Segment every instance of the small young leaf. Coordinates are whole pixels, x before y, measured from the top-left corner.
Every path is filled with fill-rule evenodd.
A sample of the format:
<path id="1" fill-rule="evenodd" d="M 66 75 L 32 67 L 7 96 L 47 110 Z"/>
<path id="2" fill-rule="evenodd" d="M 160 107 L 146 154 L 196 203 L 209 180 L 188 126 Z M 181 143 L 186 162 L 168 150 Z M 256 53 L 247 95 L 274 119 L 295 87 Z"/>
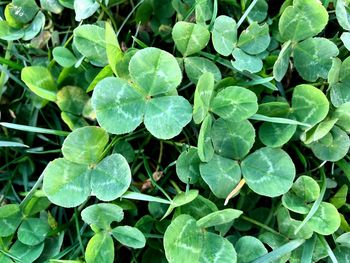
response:
<path id="1" fill-rule="evenodd" d="M 85 106 L 87 103 L 89 99 L 89 97 L 83 89 L 75 86 L 65 86 L 57 93 L 57 97 L 56 102 L 61 111 L 70 113 L 76 115 L 81 115 Z"/>
<path id="2" fill-rule="evenodd" d="M 97 11 L 100 6 L 98 2 L 94 0 L 74 0 L 74 9 L 76 14 L 75 19 L 78 22 L 91 16 Z"/>
<path id="3" fill-rule="evenodd" d="M 145 246 L 146 240 L 144 235 L 141 231 L 134 227 L 126 226 L 119 226 L 111 230 L 111 232 L 114 238 L 122 244 L 129 247 L 137 249 L 142 248 Z"/>
<path id="4" fill-rule="evenodd" d="M 206 27 L 201 25 L 182 21 L 178 21 L 174 26 L 172 32 L 172 36 L 174 41 L 177 48 L 182 54 L 185 57 L 196 53 L 202 50 L 206 46 L 209 41 L 210 37 L 210 33 Z"/>
<path id="5" fill-rule="evenodd" d="M 201 227 L 202 228 L 207 228 L 218 225 L 224 224 L 232 221 L 240 216 L 243 212 L 239 210 L 231 209 L 225 209 L 223 210 L 222 210 L 211 213 L 197 221 L 197 226 Z"/>
<path id="6" fill-rule="evenodd" d="M 350 133 L 350 102 L 348 102 L 341 105 L 334 111 L 333 118 L 334 118 L 338 119 L 337 124 L 339 126 L 344 129 L 347 133 Z"/>
<path id="7" fill-rule="evenodd" d="M 109 228 L 111 223 L 115 221 L 119 222 L 124 218 L 124 214 L 122 208 L 117 205 L 113 204 L 103 203 L 99 203 L 101 204 L 97 204 L 86 207 L 81 213 L 81 216 L 84 222 L 90 225 L 94 225 L 102 229 L 107 229 Z"/>
<path id="8" fill-rule="evenodd" d="M 214 147 L 212 143 L 212 138 L 211 134 L 213 119 L 211 115 L 207 115 L 202 124 L 200 130 L 198 137 L 198 155 L 199 157 L 202 162 L 207 162 L 211 160 L 214 154 Z"/>
<path id="9" fill-rule="evenodd" d="M 336 17 L 340 26 L 349 31 L 350 30 L 350 26 L 349 9 L 349 2 L 345 0 L 337 0 L 336 3 L 336 10 L 335 8 L 336 13 Z"/>
<path id="10" fill-rule="evenodd" d="M 39 258 L 42 253 L 43 252 L 45 243 L 44 242 L 37 245 L 32 246 L 23 244 L 23 243 L 18 240 L 11 246 L 9 252 L 13 257 L 17 257 L 15 258 L 22 261 L 19 262 L 30 263 L 35 262 L 35 260 Z M 3 261 L 1 257 L 2 254 L 0 254 L 0 262 L 5 263 L 7 263 L 7 261 Z M 10 259 L 9 263 L 13 263 L 12 259 L 11 261 Z"/>
<path id="11" fill-rule="evenodd" d="M 286 193 L 292 186 L 296 171 L 293 161 L 286 152 L 280 149 L 270 148 L 266 147 L 258 150 L 251 154 L 245 159 L 241 163 L 242 174 L 248 185 L 253 191 L 261 195 L 272 197 L 275 197 Z"/>
<path id="12" fill-rule="evenodd" d="M 92 195 L 94 195 L 99 199 L 105 201 L 111 201 L 121 196 L 126 192 L 129 187 L 131 183 L 131 173 L 130 168 L 126 160 L 122 155 L 118 154 L 112 154 L 103 159 L 91 172 L 91 183 Z"/>
<path id="13" fill-rule="evenodd" d="M 288 69 L 290 58 L 292 51 L 291 41 L 287 41 L 283 46 L 273 67 L 273 74 L 274 78 L 278 81 L 281 81 L 285 75 Z"/>
<path id="14" fill-rule="evenodd" d="M 242 121 L 248 118 L 257 112 L 258 108 L 257 99 L 255 93 L 245 88 L 240 87 L 236 86 L 230 86 L 220 91 L 214 98 L 211 105 L 212 111 L 224 119 L 229 119 L 232 121 L 237 122 Z"/>
<path id="15" fill-rule="evenodd" d="M 106 23 L 105 28 L 105 30 L 106 52 L 109 64 L 112 70 L 117 77 L 118 75 L 116 67 L 118 63 L 120 63 L 121 60 L 123 56 L 123 52 L 122 52 L 118 42 L 118 40 L 114 31 L 113 28 L 110 23 Z"/>
<path id="16" fill-rule="evenodd" d="M 273 123 L 265 122 L 260 126 L 259 131 L 259 137 L 262 143 L 270 147 L 280 147 L 287 143 L 292 137 L 296 131 L 297 127 L 296 125 Z"/>
<path id="17" fill-rule="evenodd" d="M 24 41 L 27 41 L 32 39 L 39 34 L 42 29 L 44 28 L 45 24 L 45 15 L 40 11 L 39 11 L 29 26 L 25 28 L 23 38 Z"/>
<path id="18" fill-rule="evenodd" d="M 13 0 L 9 11 L 13 18 L 19 22 L 23 24 L 25 24 L 31 21 L 35 16 L 39 9 L 39 8 L 36 3 L 35 0 Z"/>
<path id="19" fill-rule="evenodd" d="M 30 67 L 26 67 L 22 69 L 21 78 L 24 83 L 29 87 L 29 89 L 37 95 L 43 98 L 51 101 L 55 101 L 56 99 L 57 87 L 53 78 L 50 72 L 47 68 L 40 66 L 32 66 Z"/>
<path id="20" fill-rule="evenodd" d="M 202 122 L 206 116 L 209 110 L 210 104 L 214 90 L 214 76 L 211 72 L 206 72 L 201 75 L 201 76 L 198 81 L 194 95 L 193 117 L 194 123 L 198 124 Z"/>

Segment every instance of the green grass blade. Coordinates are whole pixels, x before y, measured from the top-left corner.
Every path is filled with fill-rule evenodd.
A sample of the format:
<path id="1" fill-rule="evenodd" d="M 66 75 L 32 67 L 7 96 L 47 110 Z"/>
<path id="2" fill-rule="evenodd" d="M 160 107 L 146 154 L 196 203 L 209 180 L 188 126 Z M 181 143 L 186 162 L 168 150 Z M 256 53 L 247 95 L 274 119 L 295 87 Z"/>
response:
<path id="1" fill-rule="evenodd" d="M 272 262 L 276 260 L 282 256 L 294 250 L 303 244 L 306 241 L 303 239 L 297 239 L 291 241 L 272 251 L 253 261 L 252 263 L 267 263 Z"/>
<path id="2" fill-rule="evenodd" d="M 333 263 L 338 263 L 338 261 L 329 245 L 324 236 L 318 235 L 318 237 L 321 242 L 326 248 L 328 255 Z"/>
<path id="3" fill-rule="evenodd" d="M 29 146 L 21 143 L 10 141 L 0 141 L 0 147 L 22 147 L 29 148 Z"/>
<path id="4" fill-rule="evenodd" d="M 46 134 L 50 134 L 60 136 L 66 136 L 71 132 L 55 130 L 52 129 L 40 128 L 32 126 L 23 125 L 10 123 L 6 122 L 0 122 L 0 125 L 7 128 L 12 129 L 29 132 L 41 133 Z"/>
<path id="5" fill-rule="evenodd" d="M 306 241 L 304 244 L 301 259 L 301 263 L 312 263 L 312 258 L 314 251 L 316 240 L 316 235 L 314 234 L 310 239 L 306 240 Z"/>
<path id="6" fill-rule="evenodd" d="M 161 198 L 148 195 L 140 193 L 127 191 L 121 198 L 136 200 L 143 201 L 154 202 L 167 204 L 171 204 L 172 203 L 168 200 Z"/>
<path id="7" fill-rule="evenodd" d="M 311 127 L 310 125 L 305 123 L 299 122 L 295 120 L 285 118 L 273 117 L 269 117 L 264 115 L 258 114 L 254 114 L 254 115 L 250 117 L 250 119 L 260 121 L 270 122 L 275 123 L 285 124 L 298 125 L 307 127 Z"/>

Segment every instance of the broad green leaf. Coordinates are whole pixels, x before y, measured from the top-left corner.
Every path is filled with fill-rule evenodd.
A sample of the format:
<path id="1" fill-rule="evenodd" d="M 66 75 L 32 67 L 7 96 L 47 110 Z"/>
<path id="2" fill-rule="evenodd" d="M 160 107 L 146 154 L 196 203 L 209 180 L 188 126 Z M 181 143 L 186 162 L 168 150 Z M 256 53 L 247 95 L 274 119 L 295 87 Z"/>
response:
<path id="1" fill-rule="evenodd" d="M 301 122 L 307 123 L 311 125 L 315 125 L 321 121 L 327 116 L 329 109 L 329 102 L 323 92 L 315 87 L 306 84 L 302 84 L 295 87 L 293 92 L 292 101 L 292 107 L 293 113 L 297 120 Z"/>
<path id="2" fill-rule="evenodd" d="M 146 96 L 153 96 L 169 92 L 175 89 L 182 82 L 182 74 L 179 66 L 174 56 L 167 52 L 157 48 L 150 47 L 138 51 L 130 60 L 129 69 L 130 75 L 132 79 L 140 88 L 144 92 Z"/>
<path id="3" fill-rule="evenodd" d="M 206 72 L 202 74 L 197 83 L 196 88 L 194 95 L 193 117 L 194 123 L 198 124 L 202 122 L 206 116 L 209 110 L 210 104 L 210 102 L 212 98 L 214 90 L 214 76 L 211 72 Z"/>
<path id="4" fill-rule="evenodd" d="M 182 21 L 178 21 L 174 26 L 172 32 L 172 37 L 175 43 L 177 49 L 181 52 L 184 57 L 194 54 L 202 50 L 208 43 L 210 38 L 210 34 L 208 30 L 205 26 L 188 22 Z"/>
<path id="5" fill-rule="evenodd" d="M 269 26 L 265 23 L 261 26 L 256 22 L 251 23 L 248 28 L 243 31 L 242 32 L 238 40 L 237 46 L 245 52 L 251 55 L 255 55 L 260 53 L 266 50 L 270 43 L 269 28 Z"/>
<path id="6" fill-rule="evenodd" d="M 176 162 L 176 172 L 180 180 L 184 183 L 186 183 L 193 184 L 197 182 L 200 176 L 199 167 L 199 165 L 201 161 L 198 156 L 197 149 L 193 148 L 189 148 L 189 149 L 181 153 Z"/>
<path id="7" fill-rule="evenodd" d="M 221 118 L 230 120 L 236 122 L 242 121 L 248 118 L 257 112 L 258 108 L 257 99 L 255 93 L 245 88 L 240 87 L 236 86 L 231 86 L 222 90 L 216 95 L 212 101 L 211 108 L 212 112 L 220 116 Z"/>
<path id="8" fill-rule="evenodd" d="M 278 81 L 281 81 L 285 75 L 287 71 L 289 66 L 290 58 L 292 51 L 291 41 L 286 41 L 288 42 L 284 43 L 276 61 L 273 67 L 273 74 L 274 78 Z"/>
<path id="9" fill-rule="evenodd" d="M 55 60 L 60 66 L 68 68 L 74 66 L 77 61 L 77 59 L 75 56 L 68 48 L 64 47 L 55 47 L 52 53 Z"/>
<path id="10" fill-rule="evenodd" d="M 241 178 L 241 171 L 239 166 L 237 162 L 230 159 L 225 158 L 218 155 L 214 155 L 212 159 L 208 163 L 204 163 L 200 164 L 200 173 L 202 178 L 210 188 L 214 195 L 219 198 L 226 198 L 229 193 L 234 189 L 239 182 Z"/>
<path id="11" fill-rule="evenodd" d="M 239 122 L 235 122 L 230 120 L 225 120 L 221 118 L 215 121 L 212 128 L 211 132 L 211 136 L 214 147 L 216 153 L 224 157 L 232 159 L 241 159 L 248 154 L 253 145 L 255 141 L 255 131 L 253 126 L 248 120 L 244 120 Z"/>
<path id="12" fill-rule="evenodd" d="M 345 246 L 338 246 L 332 251 L 334 252 L 334 256 L 337 258 L 338 262 L 349 262 L 350 260 L 350 256 L 349 251 L 348 253 L 349 248 Z"/>
<path id="13" fill-rule="evenodd" d="M 43 12 L 39 11 L 29 26 L 24 29 L 24 33 L 23 40 L 26 41 L 33 39 L 33 38 L 39 34 L 44 27 L 45 25 L 45 14 L 44 16 Z"/>
<path id="14" fill-rule="evenodd" d="M 21 214 L 19 206 L 16 204 L 6 204 L 8 205 L 1 206 L 0 209 L 0 237 L 5 237 L 15 233 L 17 228 L 21 222 L 22 218 L 22 214 Z"/>
<path id="15" fill-rule="evenodd" d="M 206 232 L 204 238 L 203 245 L 199 262 L 222 263 L 237 263 L 237 255 L 235 250 L 232 244 L 225 238 L 219 235 L 210 232 Z"/>
<path id="16" fill-rule="evenodd" d="M 98 232 L 100 233 L 95 234 L 89 241 L 87 245 L 85 253 L 85 257 L 86 263 L 95 263 L 99 262 L 108 263 L 113 263 L 114 261 L 114 246 L 112 237 L 107 233 L 102 232 Z"/>
<path id="17" fill-rule="evenodd" d="M 119 226 L 111 230 L 111 232 L 114 238 L 122 244 L 129 247 L 136 249 L 142 248 L 146 245 L 146 240 L 144 234 L 138 229 L 134 227 L 126 226 Z"/>
<path id="18" fill-rule="evenodd" d="M 331 204 L 326 202 L 322 202 L 319 207 L 315 214 L 313 216 L 308 222 L 308 224 L 313 231 L 322 235 L 328 235 L 332 234 L 339 228 L 340 224 L 340 216 L 337 209 L 336 209 L 334 205 Z"/>
<path id="19" fill-rule="evenodd" d="M 124 217 L 123 209 L 117 205 L 113 204 L 105 203 L 99 203 L 101 204 L 97 204 L 86 207 L 81 213 L 81 216 L 84 222 L 90 225 L 94 225 L 102 229 L 107 229 L 109 228 L 111 223 L 115 221 L 120 222 Z"/>
<path id="20" fill-rule="evenodd" d="M 237 262 L 244 263 L 249 263 L 261 256 L 268 253 L 268 251 L 260 240 L 252 236 L 244 236 L 237 240 L 235 247 L 237 254 Z"/>
<path id="21" fill-rule="evenodd" d="M 75 19 L 76 21 L 80 21 L 87 18 L 91 16 L 97 11 L 100 6 L 98 2 L 94 0 L 74 0 L 74 5 L 75 15 L 76 13 Z"/>
<path id="22" fill-rule="evenodd" d="M 338 55 L 339 51 L 337 47 L 334 43 L 329 40 L 325 38 L 310 38 L 299 43 L 295 46 L 293 56 L 294 60 L 294 64 L 299 74 L 303 79 L 311 82 L 315 81 L 319 78 L 327 79 L 328 74 L 332 66 L 332 59 Z"/>
<path id="23" fill-rule="evenodd" d="M 220 71 L 218 67 L 216 66 L 214 62 L 205 58 L 199 57 L 189 57 L 184 59 L 185 70 L 188 78 L 194 83 L 197 84 L 199 80 L 199 79 L 204 73 L 209 72 L 213 74 L 214 76 L 214 80 L 216 81 L 220 81 L 222 76 Z"/>
<path id="24" fill-rule="evenodd" d="M 220 54 L 224 56 L 229 56 L 232 52 L 237 41 L 237 28 L 236 21 L 232 18 L 228 16 L 222 15 L 217 17 L 214 23 L 212 34 L 212 42 L 215 50 Z"/>
<path id="25" fill-rule="evenodd" d="M 343 104 L 350 102 L 350 86 L 347 81 L 347 83 L 343 83 L 339 82 L 331 87 L 330 94 L 332 104 L 336 107 L 338 107 L 342 105 Z"/>
<path id="26" fill-rule="evenodd" d="M 90 175 L 91 171 L 88 169 L 87 165 L 81 164 L 73 163 L 62 158 L 53 160 L 48 164 L 43 172 L 44 179 L 43 182 L 43 189 L 49 200 L 53 203 L 60 206 L 68 208 L 77 206 L 83 203 L 87 199 L 90 194 Z"/>
<path id="27" fill-rule="evenodd" d="M 162 97 L 157 97 L 152 99 L 147 102 L 145 112 L 144 123 L 148 131 L 154 136 L 160 139 L 169 139 L 179 135 L 183 128 L 191 121 L 192 117 L 192 108 L 190 104 L 186 99 L 181 96 L 166 96 Z"/>
<path id="28" fill-rule="evenodd" d="M 97 119 L 101 127 L 107 131 L 114 134 L 121 134 L 130 132 L 137 128 L 141 124 L 143 115 L 145 110 L 145 100 L 142 95 L 131 87 L 127 81 L 118 78 L 110 77 L 104 79 L 96 85 L 92 97 L 92 105 L 95 111 Z"/>
<path id="29" fill-rule="evenodd" d="M 331 132 L 318 141 L 311 143 L 310 147 L 316 157 L 322 160 L 327 161 L 335 162 L 340 160 L 348 153 L 350 145 L 350 141 L 349 137 L 345 131 L 335 125 L 331 131 Z"/>
<path id="30" fill-rule="evenodd" d="M 19 241 L 26 245 L 34 246 L 39 244 L 43 242 L 45 239 L 50 229 L 48 222 L 43 219 L 37 218 L 26 218 L 22 223 L 18 230 L 17 234 Z"/>
<path id="31" fill-rule="evenodd" d="M 275 101 L 271 102 L 266 102 L 259 105 L 258 114 L 270 117 L 285 116 L 290 112 L 290 106 L 288 102 L 280 101 Z M 266 121 L 268 120 L 263 120 Z M 287 124 L 289 123 L 284 123 Z"/>
<path id="32" fill-rule="evenodd" d="M 279 23 L 279 30 L 281 35 L 283 39 L 287 40 L 298 41 L 303 40 L 316 35 L 324 29 L 328 22 L 328 15 L 327 11 L 323 6 L 321 2 L 316 0 L 294 0 L 293 5 L 286 8 L 280 18 Z"/>
<path id="33" fill-rule="evenodd" d="M 340 26 L 344 28 L 345 30 L 350 31 L 350 23 L 349 6 L 349 2 L 346 0 L 337 0 L 336 3 L 336 7 L 335 11 L 336 13 L 336 17 Z"/>
<path id="34" fill-rule="evenodd" d="M 211 115 L 207 115 L 207 116 L 204 120 L 201 126 L 198 137 L 198 153 L 199 159 L 203 162 L 207 162 L 211 160 L 214 154 L 214 148 L 212 142 L 211 134 L 213 119 Z"/>
<path id="35" fill-rule="evenodd" d="M 94 195 L 99 199 L 105 201 L 111 201 L 121 196 L 126 192 L 129 187 L 131 183 L 131 173 L 130 168 L 126 160 L 122 155 L 118 154 L 112 154 L 103 159 L 92 171 L 91 176 L 91 183 L 92 195 Z"/>
<path id="36" fill-rule="evenodd" d="M 76 115 L 81 115 L 85 106 L 89 99 L 89 97 L 83 89 L 75 86 L 66 86 L 64 87 L 58 91 L 57 96 L 56 102 L 61 111 L 67 112 Z"/>
<path id="37" fill-rule="evenodd" d="M 256 73 L 260 71 L 262 69 L 263 65 L 262 61 L 259 57 L 250 55 L 245 53 L 245 52 L 238 48 L 235 48 L 232 54 L 235 60 L 231 62 L 233 67 L 239 71 L 244 72 L 242 71 L 247 71 L 250 73 Z"/>
<path id="38" fill-rule="evenodd" d="M 39 10 L 39 8 L 37 5 L 35 0 L 12 0 L 12 2 L 10 8 L 10 13 L 14 19 L 23 24 L 25 24 L 31 21 Z"/>
<path id="39" fill-rule="evenodd" d="M 17 29 L 10 26 L 7 21 L 3 20 L 1 21 L 0 22 L 0 39 L 8 41 L 18 40 L 24 36 L 24 30 L 20 28 L 21 29 Z"/>
<path id="40" fill-rule="evenodd" d="M 118 40 L 115 33 L 113 28 L 110 23 L 106 23 L 105 28 L 105 30 L 106 52 L 109 64 L 112 70 L 117 77 L 118 75 L 116 66 L 121 60 L 123 56 L 123 52 L 122 52 L 118 42 Z"/>
<path id="41" fill-rule="evenodd" d="M 320 194 L 320 190 L 319 186 L 316 181 L 312 178 L 308 176 L 299 176 L 293 185 L 290 191 L 282 196 L 282 202 L 285 207 L 290 210 L 297 213 L 303 214 L 307 214 L 310 210 L 308 204 L 312 202 L 316 201 Z"/>
<path id="42" fill-rule="evenodd" d="M 243 160 L 241 164 L 242 174 L 248 185 L 253 191 L 263 196 L 274 197 L 281 195 L 287 192 L 292 186 L 296 171 L 293 161 L 286 152 L 281 149 L 265 147 L 256 151 Z"/>
<path id="43" fill-rule="evenodd" d="M 9 251 L 10 254 L 20 260 L 20 261 L 21 262 L 25 263 L 29 263 L 36 262 L 34 261 L 40 257 L 40 256 L 44 251 L 44 243 L 41 243 L 37 245 L 33 246 L 26 245 L 21 242 L 18 239 L 11 247 Z M 6 263 L 6 261 L 2 261 L 2 259 L 0 255 L 0 260 L 2 263 Z M 11 259 L 10 263 L 14 262 L 12 260 Z M 19 262 L 19 261 L 15 261 L 15 262 Z"/>
<path id="44" fill-rule="evenodd" d="M 339 236 L 335 239 L 335 242 L 338 244 L 343 245 L 347 247 L 350 247 L 350 232 L 346 232 L 348 233 L 344 233 Z"/>
<path id="45" fill-rule="evenodd" d="M 105 29 L 99 26 L 86 24 L 87 25 L 82 25 L 74 29 L 73 33 L 74 37 L 73 44 L 76 49 L 84 56 L 89 59 L 91 63 L 97 66 L 102 67 L 108 64 L 108 60 L 106 50 L 105 33 Z"/>
<path id="46" fill-rule="evenodd" d="M 339 74 L 339 81 L 345 84 L 350 82 L 350 75 L 349 71 L 350 69 L 350 57 L 348 57 L 342 62 Z"/>
<path id="47" fill-rule="evenodd" d="M 344 45 L 347 49 L 348 50 L 350 51 L 350 34 L 349 32 L 346 32 L 342 33 L 341 37 L 340 37 Z"/>
<path id="48" fill-rule="evenodd" d="M 239 217 L 243 212 L 239 210 L 229 208 L 229 209 L 220 210 L 220 211 L 213 212 L 202 218 L 197 221 L 197 226 L 198 226 L 202 228 L 208 228 L 214 226 L 223 224 L 228 223 Z"/>
<path id="49" fill-rule="evenodd" d="M 60 4 L 58 0 L 40 0 L 40 4 L 41 8 L 55 14 L 59 14 L 63 11 L 64 7 Z"/>
<path id="50" fill-rule="evenodd" d="M 210 0 L 195 0 L 195 12 L 196 22 L 199 23 L 203 23 L 211 19 L 213 14 L 213 2 Z"/>
<path id="51" fill-rule="evenodd" d="M 130 163 L 134 161 L 136 155 L 134 150 L 132 146 L 129 142 L 125 141 L 119 141 L 114 145 L 113 149 L 113 153 L 118 153 L 124 156 L 128 163 Z"/>
<path id="52" fill-rule="evenodd" d="M 287 209 L 281 206 L 277 211 L 277 219 L 279 232 L 290 239 L 309 239 L 313 235 L 313 231 L 310 227 L 308 223 L 305 224 L 296 235 L 295 232 L 301 223 L 301 221 L 295 220 L 291 218 L 289 213 Z"/>
<path id="53" fill-rule="evenodd" d="M 193 263 L 198 262 L 201 255 L 201 252 L 204 241 L 204 235 L 200 228 L 197 227 L 196 222 L 191 216 L 183 214 L 175 218 L 168 227 L 164 235 L 163 243 L 165 250 L 165 254 L 167 259 L 169 263 L 176 263 L 180 262 L 185 263 Z"/>
<path id="54" fill-rule="evenodd" d="M 29 87 L 29 89 L 37 95 L 43 98 L 51 101 L 55 101 L 56 99 L 57 87 L 53 78 L 50 72 L 47 68 L 40 66 L 29 66 L 31 67 L 26 67 L 22 69 L 21 76 L 22 81 Z"/>
<path id="55" fill-rule="evenodd" d="M 292 137 L 296 131 L 297 127 L 296 125 L 284 124 L 265 122 L 260 126 L 259 131 L 259 137 L 262 143 L 267 146 L 272 147 L 280 147 L 287 143 Z"/>
<path id="56" fill-rule="evenodd" d="M 321 139 L 329 133 L 334 126 L 338 119 L 329 119 L 321 122 L 310 129 L 306 130 L 300 137 L 302 141 L 306 144 L 309 144 L 313 142 L 317 141 Z"/>
<path id="57" fill-rule="evenodd" d="M 62 148 L 62 152 L 65 159 L 71 162 L 88 165 L 91 164 L 96 164 L 100 159 L 103 151 L 108 142 L 109 137 L 107 132 L 100 127 L 92 126 L 89 126 L 77 129 L 68 135 L 63 144 Z"/>
<path id="58" fill-rule="evenodd" d="M 337 124 L 339 126 L 344 129 L 347 133 L 350 133 L 350 102 L 348 102 L 341 105 L 334 111 L 333 116 L 334 118 L 338 119 Z"/>

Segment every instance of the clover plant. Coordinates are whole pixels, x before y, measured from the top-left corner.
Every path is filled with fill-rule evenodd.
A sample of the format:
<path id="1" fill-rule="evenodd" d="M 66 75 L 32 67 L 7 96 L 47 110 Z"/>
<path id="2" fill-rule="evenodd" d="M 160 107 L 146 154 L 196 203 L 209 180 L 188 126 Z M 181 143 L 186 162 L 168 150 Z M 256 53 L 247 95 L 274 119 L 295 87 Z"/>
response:
<path id="1" fill-rule="evenodd" d="M 257 0 L 231 1 L 203 0 L 120 1 L 116 0 L 14 0 L 0 2 L 0 43 L 3 48 L 1 56 L 0 93 L 1 125 L 0 142 L 0 262 L 77 262 L 97 263 L 128 262 L 212 263 L 313 262 L 350 262 L 350 237 L 348 191 L 350 183 L 350 2 L 346 0 L 295 0 L 279 1 Z"/>

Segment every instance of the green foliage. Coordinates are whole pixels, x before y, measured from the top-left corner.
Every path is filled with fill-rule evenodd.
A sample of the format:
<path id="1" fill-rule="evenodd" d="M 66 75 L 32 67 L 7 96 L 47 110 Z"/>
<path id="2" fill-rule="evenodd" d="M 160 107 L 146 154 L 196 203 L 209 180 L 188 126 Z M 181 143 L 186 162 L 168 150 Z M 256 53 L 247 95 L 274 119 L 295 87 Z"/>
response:
<path id="1" fill-rule="evenodd" d="M 88 262 L 192 263 L 289 262 L 349 262 L 349 239 L 350 133 L 350 2 L 346 0 L 329 1 L 305 0 L 268 1 L 164 0 L 124 1 L 116 0 L 12 0 L 1 3 L 0 40 L 1 49 L 0 60 L 0 263 L 17 262 Z"/>

